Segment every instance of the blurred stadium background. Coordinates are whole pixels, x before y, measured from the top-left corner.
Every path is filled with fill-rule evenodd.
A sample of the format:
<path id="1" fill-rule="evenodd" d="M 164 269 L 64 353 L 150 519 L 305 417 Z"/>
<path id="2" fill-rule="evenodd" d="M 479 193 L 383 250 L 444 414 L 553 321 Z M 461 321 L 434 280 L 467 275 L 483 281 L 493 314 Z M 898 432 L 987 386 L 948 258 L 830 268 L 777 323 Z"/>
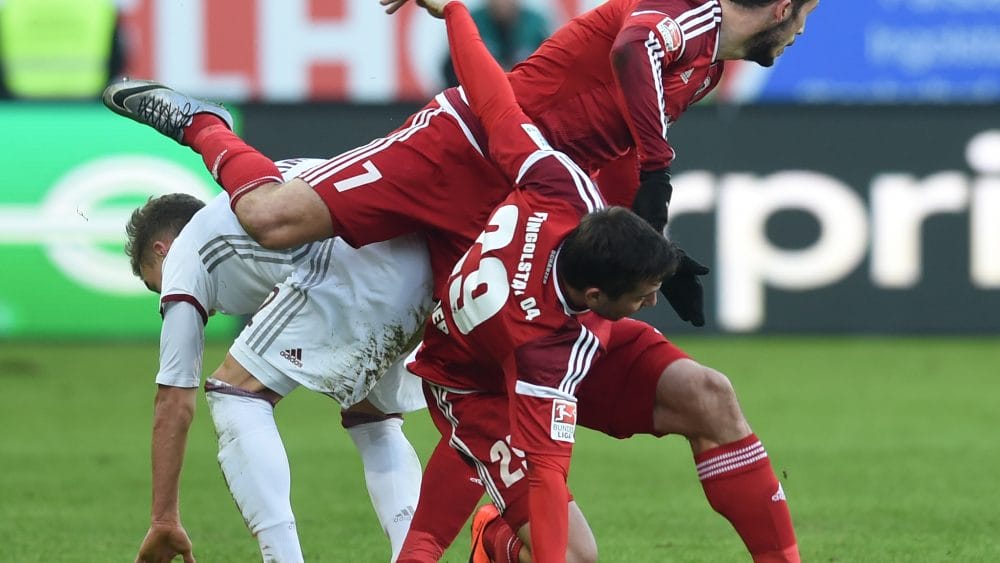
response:
<path id="1" fill-rule="evenodd" d="M 693 255 L 714 268 L 706 283 L 708 323 L 704 330 L 683 326 L 664 303 L 644 317 L 701 359 L 732 376 L 748 413 L 784 476 L 808 561 L 1000 561 L 999 441 L 1000 317 L 1000 3 L 996 0 L 823 0 L 802 36 L 771 69 L 731 64 L 719 90 L 670 129 L 676 150 L 672 235 Z M 25 100 L 0 100 L 0 152 L 6 177 L 0 198 L 0 417 L 6 430 L 0 444 L 0 537 L 8 538 L 0 561 L 130 561 L 148 523 L 148 439 L 159 330 L 156 299 L 133 277 L 121 249 L 128 212 L 152 194 L 183 191 L 209 197 L 219 191 L 195 154 L 86 100 Z M 243 137 L 273 158 L 330 156 L 387 133 L 442 86 L 441 63 L 447 52 L 442 23 L 410 9 L 390 18 L 371 0 L 120 0 L 117 5 L 124 75 L 153 78 L 236 109 Z M 608 561 L 741 561 L 739 542 L 701 498 L 684 444 L 675 439 L 615 441 L 585 433 L 572 481 Z M 367 503 L 358 463 L 328 401 L 302 394 L 277 411 L 295 474 L 296 504 L 306 554 L 315 561 L 378 561 L 387 551 Z M 201 561 L 252 561 L 256 553 L 214 464 L 214 437 L 203 407 L 192 434 L 181 508 Z M 206 370 L 217 365 L 239 322 L 217 316 L 210 323 Z M 585 0 L 524 0 L 556 25 L 596 4 Z M 421 414 L 406 425 L 422 455 L 430 452 L 434 431 Z M 460 538 L 451 560 L 464 560 L 465 537 Z"/>

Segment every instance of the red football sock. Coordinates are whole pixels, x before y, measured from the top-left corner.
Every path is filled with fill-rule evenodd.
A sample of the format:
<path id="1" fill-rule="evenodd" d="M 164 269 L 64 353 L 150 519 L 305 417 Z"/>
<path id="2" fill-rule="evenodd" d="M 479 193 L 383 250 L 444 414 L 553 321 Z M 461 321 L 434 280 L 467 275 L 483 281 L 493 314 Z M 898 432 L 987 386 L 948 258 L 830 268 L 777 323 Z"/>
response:
<path id="1" fill-rule="evenodd" d="M 426 563 L 439 561 L 447 547 L 452 543 L 479 502 L 484 491 L 473 470 L 448 443 L 447 439 L 441 439 L 428 461 L 422 479 L 418 504 L 407 535 L 396 563 Z"/>
<path id="2" fill-rule="evenodd" d="M 227 127 L 223 121 L 215 115 L 207 113 L 199 113 L 194 116 L 191 125 L 185 128 L 182 143 L 189 146 L 201 155 L 206 166 L 214 178 L 230 196 L 230 206 L 234 209 L 239 198 L 252 190 L 265 184 L 284 181 L 273 161 L 248 145 Z"/>
<path id="3" fill-rule="evenodd" d="M 502 517 L 498 517 L 488 524 L 483 533 L 483 542 L 485 551 L 494 563 L 518 563 L 523 543 Z"/>
<path id="4" fill-rule="evenodd" d="M 756 563 L 800 562 L 795 534 L 784 493 L 763 447 L 757 437 L 752 434 L 746 438 L 705 451 L 695 456 L 699 477 L 706 495 L 712 507 L 729 520 L 744 542 Z"/>

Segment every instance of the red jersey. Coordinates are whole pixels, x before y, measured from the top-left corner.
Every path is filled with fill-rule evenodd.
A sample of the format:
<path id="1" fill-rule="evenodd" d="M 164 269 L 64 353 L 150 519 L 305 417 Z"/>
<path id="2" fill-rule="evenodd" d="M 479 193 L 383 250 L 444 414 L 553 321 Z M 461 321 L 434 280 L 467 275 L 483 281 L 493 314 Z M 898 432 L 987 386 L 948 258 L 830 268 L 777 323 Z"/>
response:
<path id="1" fill-rule="evenodd" d="M 442 387 L 508 396 L 507 429 L 512 447 L 524 451 L 528 465 L 527 478 L 530 493 L 527 498 L 534 560 L 543 563 L 565 560 L 568 531 L 568 513 L 552 507 L 565 506 L 569 498 L 566 480 L 576 425 L 576 401 L 574 393 L 610 337 L 610 321 L 584 327 L 562 293 L 558 277 L 558 252 L 563 240 L 585 214 L 605 205 L 588 176 L 567 155 L 553 150 L 517 104 L 504 74 L 486 50 L 464 5 L 452 2 L 445 11 L 454 68 L 467 93 L 470 106 L 486 131 L 490 158 L 514 186 L 514 190 L 492 213 L 483 232 L 451 271 L 441 289 L 441 304 L 432 316 L 415 360 L 407 366 L 418 375 Z M 496 413 L 482 412 L 480 416 L 496 417 Z"/>
<path id="2" fill-rule="evenodd" d="M 722 10 L 717 0 L 611 0 L 571 20 L 540 46 L 536 52 L 508 74 L 520 106 L 556 148 L 566 153 L 589 173 L 595 173 L 610 162 L 627 156 L 633 163 L 630 178 L 618 178 L 613 182 L 601 182 L 601 188 L 609 204 L 631 206 L 637 184 L 635 156 L 642 170 L 662 169 L 671 163 L 675 155 L 667 139 L 669 126 L 690 106 L 718 84 L 724 64 L 716 60 Z"/>
<path id="3" fill-rule="evenodd" d="M 556 266 L 560 243 L 586 213 L 603 206 L 599 194 L 588 178 L 561 153 L 540 148 L 526 159 L 515 191 L 492 213 L 485 230 L 450 273 L 440 305 L 435 309 L 411 371 L 444 387 L 499 393 L 509 392 L 575 401 L 572 395 L 594 359 L 601 354 L 600 324 L 587 320 L 590 328 L 584 327 L 560 290 Z M 522 450 L 540 452 L 557 445 L 546 435 L 543 439 L 515 445 Z M 536 414 L 539 425 L 548 428 L 552 405 L 546 402 Z"/>
<path id="4" fill-rule="evenodd" d="M 558 274 L 559 247 L 567 234 L 577 226 L 583 215 L 604 205 L 600 195 L 585 173 L 565 155 L 550 149 L 531 123 L 514 121 L 508 127 L 489 128 L 492 147 L 504 147 L 513 158 L 507 159 L 491 150 L 498 163 L 521 162 L 516 168 L 503 167 L 516 178 L 515 190 L 492 213 L 483 232 L 447 277 L 440 304 L 431 315 L 422 345 L 408 368 L 420 377 L 447 388 L 484 392 L 509 396 L 508 427 L 511 446 L 525 452 L 528 465 L 529 505 L 534 560 L 544 563 L 565 559 L 568 521 L 565 513 L 552 508 L 567 504 L 569 496 L 565 485 L 576 425 L 576 389 L 605 348 L 610 334 L 610 320 L 584 326 L 562 292 Z M 539 146 L 532 152 L 519 152 L 536 141 Z M 479 416 L 496 417 L 497 413 L 481 412 Z"/>
<path id="5" fill-rule="evenodd" d="M 467 90 L 470 109 L 476 113 L 487 135 L 490 157 L 515 188 L 492 212 L 484 230 L 443 280 L 440 305 L 431 316 L 422 346 L 411 369 L 420 376 L 445 387 L 501 393 L 512 391 L 515 383 L 550 389 L 568 400 L 600 348 L 597 336 L 582 326 L 560 290 L 556 265 L 559 247 L 565 236 L 579 224 L 581 216 L 605 206 L 601 195 L 585 173 L 563 153 L 554 150 L 518 106 L 500 68 L 482 44 L 466 8 L 455 2 L 445 10 L 455 72 Z M 587 342 L 585 359 L 580 359 L 577 341 Z"/>

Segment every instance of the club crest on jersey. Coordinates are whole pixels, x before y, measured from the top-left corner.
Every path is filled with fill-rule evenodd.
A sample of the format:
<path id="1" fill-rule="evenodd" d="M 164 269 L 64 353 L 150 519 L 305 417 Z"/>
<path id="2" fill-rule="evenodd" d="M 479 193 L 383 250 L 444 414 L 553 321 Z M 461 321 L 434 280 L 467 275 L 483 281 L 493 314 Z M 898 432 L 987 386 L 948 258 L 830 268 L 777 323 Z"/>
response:
<path id="1" fill-rule="evenodd" d="M 656 24 L 656 27 L 662 37 L 664 49 L 668 52 L 672 52 L 681 48 L 683 39 L 679 25 L 670 17 L 666 17 Z"/>
<path id="2" fill-rule="evenodd" d="M 555 399 L 552 405 L 552 415 L 550 431 L 550 435 L 553 440 L 567 442 L 571 443 L 575 442 L 575 430 L 577 418 L 577 403 L 562 399 Z"/>

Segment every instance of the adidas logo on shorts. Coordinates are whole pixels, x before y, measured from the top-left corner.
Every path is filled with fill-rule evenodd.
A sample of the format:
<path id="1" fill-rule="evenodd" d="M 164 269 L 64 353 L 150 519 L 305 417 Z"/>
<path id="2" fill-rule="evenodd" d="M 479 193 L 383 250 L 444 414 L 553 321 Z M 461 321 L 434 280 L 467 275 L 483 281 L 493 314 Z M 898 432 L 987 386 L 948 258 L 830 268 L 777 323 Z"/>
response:
<path id="1" fill-rule="evenodd" d="M 302 352 L 301 348 L 296 348 L 285 350 L 280 352 L 280 355 L 284 358 L 288 360 L 293 364 L 300 368 L 303 366 L 302 361 Z"/>

